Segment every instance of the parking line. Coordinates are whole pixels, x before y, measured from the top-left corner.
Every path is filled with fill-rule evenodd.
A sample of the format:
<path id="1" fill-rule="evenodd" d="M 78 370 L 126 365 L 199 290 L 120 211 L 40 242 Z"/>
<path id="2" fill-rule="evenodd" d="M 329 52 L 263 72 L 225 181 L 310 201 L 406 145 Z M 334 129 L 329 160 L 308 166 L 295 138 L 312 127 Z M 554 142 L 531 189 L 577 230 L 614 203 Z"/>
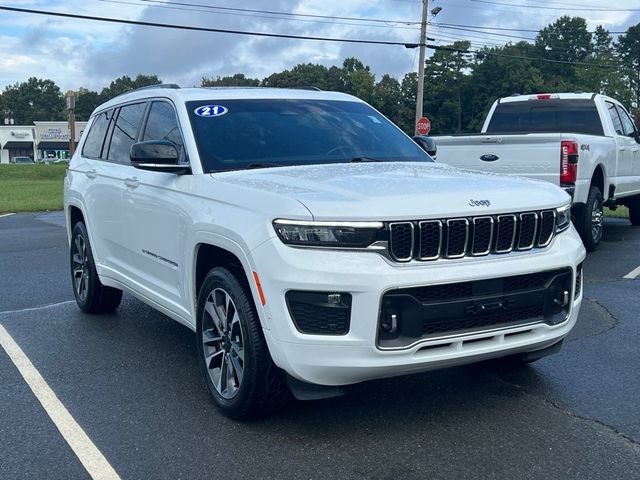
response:
<path id="1" fill-rule="evenodd" d="M 7 213 L 5 214 L 0 214 L 0 218 L 11 216 L 16 214 L 14 213 Z"/>
<path id="2" fill-rule="evenodd" d="M 640 266 L 639 266 L 633 270 L 622 278 L 626 279 L 634 279 L 640 276 Z"/>
<path id="3" fill-rule="evenodd" d="M 0 344 L 6 352 L 34 394 L 84 467 L 93 479 L 108 480 L 119 480 L 120 478 L 113 468 L 87 435 L 79 424 L 74 419 L 19 346 L 1 324 L 0 327 Z"/>

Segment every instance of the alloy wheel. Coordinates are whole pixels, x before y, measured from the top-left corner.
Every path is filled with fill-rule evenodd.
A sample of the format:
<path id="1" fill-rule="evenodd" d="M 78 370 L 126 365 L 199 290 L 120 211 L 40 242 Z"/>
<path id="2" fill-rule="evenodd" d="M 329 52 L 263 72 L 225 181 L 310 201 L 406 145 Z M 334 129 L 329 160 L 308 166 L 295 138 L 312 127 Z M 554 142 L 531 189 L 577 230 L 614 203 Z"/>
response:
<path id="1" fill-rule="evenodd" d="M 202 338 L 204 359 L 208 374 L 216 391 L 225 399 L 231 399 L 237 394 L 241 385 L 244 371 L 244 352 L 243 333 L 238 311 L 232 298 L 224 289 L 216 288 L 207 297 L 203 313 L 202 324 Z"/>
<path id="2" fill-rule="evenodd" d="M 72 255 L 73 267 L 73 280 L 75 290 L 79 298 L 83 301 L 85 301 L 87 297 L 89 277 L 87 249 L 84 239 L 80 234 L 74 238 Z"/>
<path id="3" fill-rule="evenodd" d="M 602 227 L 603 219 L 604 215 L 602 202 L 596 200 L 593 204 L 591 215 L 591 221 L 592 239 L 597 243 L 599 242 L 602 236 Z"/>

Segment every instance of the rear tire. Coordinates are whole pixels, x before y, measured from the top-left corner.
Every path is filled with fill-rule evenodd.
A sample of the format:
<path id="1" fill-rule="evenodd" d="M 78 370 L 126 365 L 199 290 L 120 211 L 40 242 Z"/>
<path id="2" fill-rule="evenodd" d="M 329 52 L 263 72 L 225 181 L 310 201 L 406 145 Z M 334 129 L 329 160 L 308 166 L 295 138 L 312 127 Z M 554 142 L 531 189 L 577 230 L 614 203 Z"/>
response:
<path id="1" fill-rule="evenodd" d="M 121 290 L 105 286 L 99 280 L 86 227 L 83 222 L 77 222 L 73 228 L 70 249 L 70 270 L 73 289 L 77 305 L 83 312 L 91 314 L 111 313 L 117 309 L 121 302 L 122 296 Z"/>
<path id="2" fill-rule="evenodd" d="M 250 292 L 232 272 L 223 267 L 216 267 L 210 271 L 205 278 L 198 296 L 197 321 L 197 343 L 200 363 L 207 387 L 218 410 L 225 416 L 236 419 L 244 419 L 263 415 L 283 405 L 290 397 L 290 392 L 286 384 L 284 372 L 277 368 L 271 358 Z"/>
<path id="3" fill-rule="evenodd" d="M 636 196 L 631 199 L 628 206 L 629 212 L 629 219 L 632 225 L 636 226 L 640 226 L 640 196 Z"/>
<path id="4" fill-rule="evenodd" d="M 590 188 L 586 204 L 576 209 L 575 216 L 575 225 L 583 241 L 584 246 L 588 252 L 593 252 L 598 248 L 602 239 L 603 227 L 602 222 L 604 214 L 603 196 L 599 188 L 592 185 Z"/>

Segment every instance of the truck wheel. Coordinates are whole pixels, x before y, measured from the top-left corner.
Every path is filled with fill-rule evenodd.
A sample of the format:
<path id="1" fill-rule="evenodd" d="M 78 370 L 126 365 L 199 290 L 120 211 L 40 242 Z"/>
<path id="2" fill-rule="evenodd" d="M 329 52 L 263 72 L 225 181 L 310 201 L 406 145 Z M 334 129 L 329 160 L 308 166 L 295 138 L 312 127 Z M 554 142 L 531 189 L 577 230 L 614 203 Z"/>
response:
<path id="1" fill-rule="evenodd" d="M 83 222 L 77 222 L 73 229 L 70 250 L 70 268 L 73 290 L 77 305 L 83 312 L 93 314 L 110 313 L 117 309 L 121 302 L 123 292 L 121 290 L 105 286 L 101 283 L 97 273 L 87 231 Z"/>
<path id="2" fill-rule="evenodd" d="M 629 219 L 632 225 L 636 226 L 640 226 L 640 196 L 635 197 L 631 199 L 633 200 L 629 203 L 628 209 L 629 207 Z"/>
<path id="3" fill-rule="evenodd" d="M 210 270 L 204 281 L 198 297 L 197 320 L 197 344 L 200 364 L 204 374 L 206 384 L 216 406 L 221 413 L 230 418 L 243 419 L 262 415 L 282 405 L 289 397 L 290 393 L 286 384 L 284 373 L 276 367 L 270 356 L 256 311 L 250 293 L 230 270 L 220 267 Z"/>
<path id="4" fill-rule="evenodd" d="M 595 186 L 591 186 L 589 192 L 586 204 L 576 212 L 575 224 L 587 251 L 591 252 L 597 250 L 602 239 L 603 231 L 603 220 L 604 214 L 603 197 L 599 188 Z"/>

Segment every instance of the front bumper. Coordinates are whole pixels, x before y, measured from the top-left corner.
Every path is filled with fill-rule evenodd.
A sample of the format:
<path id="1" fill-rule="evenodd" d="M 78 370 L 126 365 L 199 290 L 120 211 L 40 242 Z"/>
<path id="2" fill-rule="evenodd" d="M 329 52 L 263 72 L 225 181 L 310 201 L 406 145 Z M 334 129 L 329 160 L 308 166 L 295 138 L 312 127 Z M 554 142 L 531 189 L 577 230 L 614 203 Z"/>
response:
<path id="1" fill-rule="evenodd" d="M 384 351 L 376 346 L 381 297 L 386 291 L 396 288 L 453 283 L 532 273 L 566 267 L 574 272 L 585 256 L 584 247 L 573 227 L 560 235 L 545 249 L 482 257 L 401 264 L 394 263 L 375 253 L 292 248 L 283 244 L 276 237 L 250 252 L 254 267 L 260 278 L 267 304 L 259 310 L 267 343 L 274 362 L 298 380 L 324 385 L 346 385 L 372 379 L 406 374 L 474 362 L 521 352 L 535 351 L 550 346 L 564 338 L 575 324 L 583 294 L 572 300 L 567 321 L 553 326 L 542 323 L 487 332 L 476 332 L 450 338 L 422 341 L 405 349 Z M 349 292 L 352 297 L 350 330 L 346 335 L 310 335 L 299 332 L 292 320 L 284 297 L 288 290 L 335 292 Z"/>

